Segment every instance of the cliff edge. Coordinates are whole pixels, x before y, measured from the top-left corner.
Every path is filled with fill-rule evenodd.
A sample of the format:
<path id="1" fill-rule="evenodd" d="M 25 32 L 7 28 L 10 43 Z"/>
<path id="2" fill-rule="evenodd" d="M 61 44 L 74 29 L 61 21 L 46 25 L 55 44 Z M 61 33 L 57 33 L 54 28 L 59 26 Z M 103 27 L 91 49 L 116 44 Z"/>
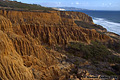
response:
<path id="1" fill-rule="evenodd" d="M 91 43 L 91 41 L 99 41 L 103 43 L 109 42 L 113 42 L 114 40 L 110 37 L 105 34 L 101 34 L 94 29 L 89 29 L 83 28 L 79 26 L 74 22 L 77 21 L 75 20 L 84 22 L 89 24 L 93 24 L 92 18 L 87 15 L 83 13 L 77 12 L 66 12 L 58 11 L 38 12 L 20 11 L 6 10 L 0 10 L 0 78 L 3 80 L 62 80 L 69 79 L 71 74 L 73 74 L 72 69 L 75 69 L 75 64 L 69 61 L 70 60 L 68 56 L 63 52 L 59 51 L 56 50 L 55 46 L 57 45 L 61 46 L 65 46 L 71 42 L 82 42 L 86 44 L 87 45 Z M 48 48 L 53 48 L 51 49 Z"/>

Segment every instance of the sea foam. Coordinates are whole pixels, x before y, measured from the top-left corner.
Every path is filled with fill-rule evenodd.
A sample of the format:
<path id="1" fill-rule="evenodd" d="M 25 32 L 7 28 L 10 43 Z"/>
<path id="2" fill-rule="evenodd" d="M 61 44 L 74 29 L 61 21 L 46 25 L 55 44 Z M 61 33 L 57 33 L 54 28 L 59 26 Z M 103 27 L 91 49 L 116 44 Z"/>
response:
<path id="1" fill-rule="evenodd" d="M 113 32 L 120 35 L 120 23 L 118 23 L 112 22 L 103 18 L 95 18 L 94 16 L 93 21 L 94 23 L 102 26 L 108 30 L 106 31 Z"/>

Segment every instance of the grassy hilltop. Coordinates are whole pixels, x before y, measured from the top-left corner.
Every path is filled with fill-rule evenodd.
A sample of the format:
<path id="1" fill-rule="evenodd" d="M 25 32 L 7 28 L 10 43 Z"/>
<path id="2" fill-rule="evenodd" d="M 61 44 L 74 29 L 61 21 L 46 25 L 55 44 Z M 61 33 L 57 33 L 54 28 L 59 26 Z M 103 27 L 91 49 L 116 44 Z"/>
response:
<path id="1" fill-rule="evenodd" d="M 22 3 L 20 2 L 7 0 L 0 0 L 0 7 L 7 9 L 18 10 L 54 10 L 52 8 L 42 7 L 41 5 L 33 4 Z"/>

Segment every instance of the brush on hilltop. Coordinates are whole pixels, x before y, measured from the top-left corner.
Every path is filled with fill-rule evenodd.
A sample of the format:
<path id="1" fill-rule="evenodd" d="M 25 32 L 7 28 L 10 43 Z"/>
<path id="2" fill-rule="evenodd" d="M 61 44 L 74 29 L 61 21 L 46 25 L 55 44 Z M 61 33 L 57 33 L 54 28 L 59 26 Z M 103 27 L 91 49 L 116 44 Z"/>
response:
<path id="1" fill-rule="evenodd" d="M 2 9 L 6 9 L 19 10 L 53 10 L 55 9 L 44 7 L 40 6 L 42 5 L 34 4 L 29 4 L 15 1 L 7 0 L 0 0 L 0 6 Z"/>

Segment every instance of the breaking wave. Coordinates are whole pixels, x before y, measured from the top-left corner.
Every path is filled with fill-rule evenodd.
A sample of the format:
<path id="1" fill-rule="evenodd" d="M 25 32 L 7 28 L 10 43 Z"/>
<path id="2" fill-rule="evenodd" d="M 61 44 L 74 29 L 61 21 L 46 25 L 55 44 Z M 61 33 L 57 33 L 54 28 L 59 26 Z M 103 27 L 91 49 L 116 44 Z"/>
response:
<path id="1" fill-rule="evenodd" d="M 112 22 L 103 18 L 95 18 L 94 16 L 93 21 L 94 23 L 102 26 L 108 30 L 106 31 L 113 32 L 120 35 L 120 23 L 118 23 Z"/>

